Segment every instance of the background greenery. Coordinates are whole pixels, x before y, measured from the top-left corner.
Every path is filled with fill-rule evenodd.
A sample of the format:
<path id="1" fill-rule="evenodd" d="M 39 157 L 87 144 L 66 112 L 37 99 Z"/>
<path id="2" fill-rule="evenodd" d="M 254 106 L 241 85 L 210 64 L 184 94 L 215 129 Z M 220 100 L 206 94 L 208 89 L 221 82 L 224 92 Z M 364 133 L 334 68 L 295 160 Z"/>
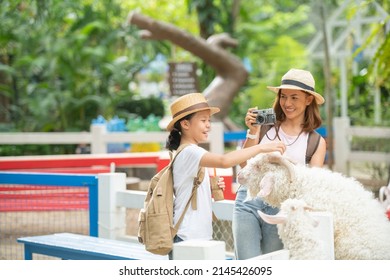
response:
<path id="1" fill-rule="evenodd" d="M 189 53 L 167 42 L 145 41 L 138 38 L 138 29 L 125 23 L 129 11 L 136 10 L 156 19 L 171 23 L 195 35 L 205 38 L 215 33 L 228 32 L 239 41 L 239 46 L 231 51 L 244 60 L 251 74 L 248 81 L 236 98 L 229 116 L 238 124 L 243 124 L 243 115 L 249 106 L 270 107 L 275 94 L 266 90 L 266 85 L 279 85 L 281 76 L 290 68 L 309 68 L 316 77 L 316 87 L 321 93 L 324 88 L 323 61 L 313 61 L 307 54 L 307 44 L 321 28 L 319 5 L 316 1 L 270 0 L 243 1 L 233 0 L 189 0 L 185 1 L 155 0 L 142 1 L 46 0 L 2 0 L 0 7 L 0 131 L 77 131 L 88 130 L 92 120 L 101 114 L 107 119 L 117 115 L 126 119 L 138 114 L 144 118 L 151 113 L 162 117 L 167 106 L 159 98 L 145 97 L 133 86 L 140 74 L 160 53 L 170 61 L 196 61 L 200 70 L 199 81 L 203 90 L 214 77 L 213 70 Z M 374 106 L 373 91 L 374 83 L 380 87 L 382 108 L 390 108 L 390 33 L 385 34 L 384 21 L 373 25 L 371 39 L 380 42 L 380 47 L 374 57 L 360 62 L 359 67 L 366 71 L 360 71 L 358 75 L 349 77 L 351 84 L 349 91 L 349 114 L 354 124 L 373 125 Z M 373 1 L 349 1 L 347 18 Z M 338 90 L 339 69 L 333 64 L 332 71 L 332 87 L 336 94 Z M 324 1 L 327 16 L 345 1 Z M 390 110 L 384 109 L 382 113 L 383 125 L 390 126 Z M 164 75 L 151 72 L 147 78 L 158 82 L 164 79 Z M 390 11 L 389 1 L 377 1 L 385 10 Z M 45 148 L 49 154 L 54 152 L 49 148 Z M 26 151 L 35 149 L 25 146 Z M 321 112 L 325 120 L 327 115 Z"/>

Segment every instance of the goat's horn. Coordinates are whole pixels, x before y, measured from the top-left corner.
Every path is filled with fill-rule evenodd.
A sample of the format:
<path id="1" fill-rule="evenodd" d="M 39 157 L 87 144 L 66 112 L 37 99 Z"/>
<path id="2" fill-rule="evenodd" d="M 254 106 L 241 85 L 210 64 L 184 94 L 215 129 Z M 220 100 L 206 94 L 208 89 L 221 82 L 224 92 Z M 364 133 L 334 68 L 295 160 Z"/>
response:
<path id="1" fill-rule="evenodd" d="M 286 222 L 287 217 L 279 212 L 275 215 L 270 215 L 263 212 L 259 210 L 257 211 L 259 215 L 266 223 L 271 224 L 281 224 Z"/>
<path id="2" fill-rule="evenodd" d="M 273 155 L 269 155 L 269 162 L 279 164 L 287 168 L 290 178 L 290 182 L 294 181 L 295 177 L 294 167 L 292 163 L 286 159 L 281 156 L 271 154 Z"/>
<path id="3" fill-rule="evenodd" d="M 309 206 L 305 206 L 303 209 L 306 211 L 315 211 L 315 209 Z"/>

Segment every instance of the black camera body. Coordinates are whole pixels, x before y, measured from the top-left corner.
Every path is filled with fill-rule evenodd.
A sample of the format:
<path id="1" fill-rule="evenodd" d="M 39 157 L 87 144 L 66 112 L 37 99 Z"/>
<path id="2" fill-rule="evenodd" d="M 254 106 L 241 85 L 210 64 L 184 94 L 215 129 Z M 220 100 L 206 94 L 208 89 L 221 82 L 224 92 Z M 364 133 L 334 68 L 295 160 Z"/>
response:
<path id="1" fill-rule="evenodd" d="M 272 107 L 267 109 L 253 110 L 252 113 L 256 113 L 257 114 L 256 118 L 256 122 L 253 124 L 251 125 L 264 125 L 275 124 L 276 122 L 276 116 Z"/>

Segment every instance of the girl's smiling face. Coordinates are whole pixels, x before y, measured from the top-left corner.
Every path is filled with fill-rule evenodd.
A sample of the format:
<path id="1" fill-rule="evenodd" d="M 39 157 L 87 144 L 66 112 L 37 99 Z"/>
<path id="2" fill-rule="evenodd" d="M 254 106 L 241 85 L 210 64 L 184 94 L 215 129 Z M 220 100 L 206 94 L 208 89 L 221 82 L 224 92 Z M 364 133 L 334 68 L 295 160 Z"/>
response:
<path id="1" fill-rule="evenodd" d="M 194 113 L 190 120 L 183 120 L 181 124 L 182 130 L 186 131 L 185 132 L 186 138 L 188 138 L 192 143 L 196 143 L 196 144 L 207 141 L 208 135 L 210 131 L 211 127 L 211 121 L 210 110 L 205 110 Z"/>

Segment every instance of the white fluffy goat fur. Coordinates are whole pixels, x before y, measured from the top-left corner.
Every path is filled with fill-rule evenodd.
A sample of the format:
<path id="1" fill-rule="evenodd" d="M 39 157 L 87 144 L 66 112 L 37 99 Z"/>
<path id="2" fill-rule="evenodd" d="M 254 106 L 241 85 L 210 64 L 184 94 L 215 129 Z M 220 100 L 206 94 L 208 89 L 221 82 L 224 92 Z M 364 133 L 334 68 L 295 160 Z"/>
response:
<path id="1" fill-rule="evenodd" d="M 280 208 L 282 202 L 289 198 L 303 199 L 309 205 L 319 210 L 332 212 L 334 224 L 334 239 L 335 259 L 341 259 L 352 260 L 357 259 L 368 260 L 372 259 L 385 260 L 390 260 L 390 222 L 386 217 L 382 206 L 374 197 L 373 193 L 365 189 L 363 185 L 351 177 L 347 177 L 339 173 L 323 168 L 309 167 L 302 165 L 294 165 L 285 158 L 274 154 L 260 154 L 248 161 L 246 167 L 242 169 L 238 175 L 238 183 L 248 186 L 248 193 L 250 197 L 260 196 L 272 206 Z"/>
<path id="2" fill-rule="evenodd" d="M 284 245 L 284 248 L 289 250 L 290 255 L 290 259 L 297 260 L 319 260 L 326 259 L 324 244 L 319 235 L 316 229 L 318 222 L 309 212 L 309 208 L 303 200 L 293 199 L 288 199 L 281 204 L 281 208 L 278 214 L 274 215 L 268 215 L 259 211 L 258 211 L 263 220 L 271 224 L 277 224 L 278 233 Z"/>

